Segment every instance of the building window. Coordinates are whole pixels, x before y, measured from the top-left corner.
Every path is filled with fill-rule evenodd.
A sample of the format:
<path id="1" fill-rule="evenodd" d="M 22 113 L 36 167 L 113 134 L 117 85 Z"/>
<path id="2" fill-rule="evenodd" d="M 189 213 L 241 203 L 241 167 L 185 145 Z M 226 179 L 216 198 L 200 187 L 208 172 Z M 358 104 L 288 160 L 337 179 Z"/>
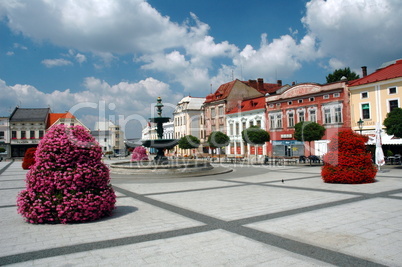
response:
<path id="1" fill-rule="evenodd" d="M 26 139 L 26 131 L 21 131 L 21 139 Z"/>
<path id="2" fill-rule="evenodd" d="M 233 135 L 234 131 L 233 133 L 233 123 L 230 123 L 229 126 L 229 135 Z"/>
<path id="3" fill-rule="evenodd" d="M 388 87 L 389 94 L 396 94 L 397 92 L 397 88 L 395 87 L 390 87 L 389 89 Z"/>
<path id="4" fill-rule="evenodd" d="M 223 110 L 223 106 L 219 106 L 218 108 L 219 116 L 223 116 L 224 114 Z"/>
<path id="5" fill-rule="evenodd" d="M 335 93 L 334 92 L 333 97 L 336 98 L 340 97 L 340 93 Z"/>
<path id="6" fill-rule="evenodd" d="M 324 114 L 325 122 L 326 124 L 330 124 L 331 122 L 331 112 L 330 108 L 326 107 L 328 108 L 324 108 Z"/>
<path id="7" fill-rule="evenodd" d="M 325 95 L 323 95 L 323 99 L 329 99 L 329 95 L 327 94 Z"/>
<path id="8" fill-rule="evenodd" d="M 310 97 L 309 100 L 311 102 L 315 101 L 315 98 L 314 97 Z"/>
<path id="9" fill-rule="evenodd" d="M 335 107 L 334 110 L 335 115 L 334 117 L 335 121 L 333 122 L 337 123 L 341 123 L 342 121 L 342 112 L 341 107 Z"/>
<path id="10" fill-rule="evenodd" d="M 366 104 L 362 104 L 361 107 L 362 119 L 370 119 L 370 107 L 369 103 L 364 103 Z"/>
<path id="11" fill-rule="evenodd" d="M 244 120 L 242 123 L 242 130 L 245 130 L 246 128 L 246 123 Z"/>
<path id="12" fill-rule="evenodd" d="M 280 112 L 273 114 L 270 115 L 270 128 L 273 129 L 277 129 L 282 128 L 282 113 Z"/>
<path id="13" fill-rule="evenodd" d="M 216 115 L 215 108 L 211 108 L 211 117 L 215 117 Z"/>
<path id="14" fill-rule="evenodd" d="M 35 138 L 35 131 L 30 131 L 30 138 L 33 139 Z"/>
<path id="15" fill-rule="evenodd" d="M 17 137 L 17 132 L 15 131 L 13 131 L 11 132 L 12 136 L 11 137 L 12 139 L 16 139 Z"/>
<path id="16" fill-rule="evenodd" d="M 288 105 L 292 105 L 292 101 L 288 101 Z"/>
<path id="17" fill-rule="evenodd" d="M 4 139 L 4 135 L 5 135 L 4 131 L 0 131 L 0 139 Z"/>
<path id="18" fill-rule="evenodd" d="M 249 127 L 255 126 L 254 125 L 254 121 L 251 120 L 249 123 Z"/>
<path id="19" fill-rule="evenodd" d="M 39 137 L 40 139 L 43 138 L 44 134 L 44 132 L 45 131 L 41 130 L 39 132 Z"/>
<path id="20" fill-rule="evenodd" d="M 316 114 L 316 110 L 314 109 L 310 109 L 309 112 L 309 121 L 314 122 L 318 121 L 317 120 Z"/>
<path id="21" fill-rule="evenodd" d="M 293 112 L 289 112 L 288 115 L 288 127 L 294 127 L 295 123 L 294 122 L 294 114 Z"/>
<path id="22" fill-rule="evenodd" d="M 389 100 L 389 110 L 390 112 L 394 109 L 399 107 L 399 101 L 397 100 Z"/>
<path id="23" fill-rule="evenodd" d="M 256 123 L 257 127 L 260 128 L 261 128 L 261 120 L 257 120 Z"/>
<path id="24" fill-rule="evenodd" d="M 303 103 L 303 99 L 299 99 L 298 102 L 299 103 Z"/>
<path id="25" fill-rule="evenodd" d="M 305 114 L 303 110 L 299 111 L 298 112 L 298 122 L 302 122 L 305 121 Z"/>
<path id="26" fill-rule="evenodd" d="M 368 92 L 362 92 L 361 95 L 361 99 L 369 98 L 368 97 Z"/>

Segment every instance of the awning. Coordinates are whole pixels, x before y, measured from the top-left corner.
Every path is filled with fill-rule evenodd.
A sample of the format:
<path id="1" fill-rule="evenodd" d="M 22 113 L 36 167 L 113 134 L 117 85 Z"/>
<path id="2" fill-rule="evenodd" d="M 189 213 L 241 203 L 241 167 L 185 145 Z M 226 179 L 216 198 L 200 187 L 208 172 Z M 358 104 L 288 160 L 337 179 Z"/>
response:
<path id="1" fill-rule="evenodd" d="M 388 135 L 384 132 L 382 132 L 381 135 L 381 139 L 382 145 L 402 145 L 402 138 L 398 138 L 393 136 L 394 135 Z M 367 135 L 369 138 L 367 145 L 376 145 L 375 135 L 375 131 L 367 131 L 362 133 L 364 134 L 362 135 Z"/>

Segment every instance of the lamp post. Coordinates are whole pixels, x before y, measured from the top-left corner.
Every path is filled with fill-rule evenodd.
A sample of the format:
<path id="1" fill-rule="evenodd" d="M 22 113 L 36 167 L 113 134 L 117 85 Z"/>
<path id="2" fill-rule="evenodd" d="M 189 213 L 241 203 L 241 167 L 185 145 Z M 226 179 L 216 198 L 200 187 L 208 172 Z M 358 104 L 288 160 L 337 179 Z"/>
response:
<path id="1" fill-rule="evenodd" d="M 362 132 L 364 121 L 360 118 L 358 122 L 357 122 L 360 132 L 361 135 L 362 133 Z"/>

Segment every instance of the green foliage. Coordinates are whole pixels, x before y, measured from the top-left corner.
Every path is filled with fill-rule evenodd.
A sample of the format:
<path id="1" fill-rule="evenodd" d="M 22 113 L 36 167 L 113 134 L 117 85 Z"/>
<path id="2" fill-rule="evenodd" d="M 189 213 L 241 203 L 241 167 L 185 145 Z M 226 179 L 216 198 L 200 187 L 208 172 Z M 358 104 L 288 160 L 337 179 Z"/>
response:
<path id="1" fill-rule="evenodd" d="M 178 144 L 179 148 L 184 149 L 191 149 L 198 148 L 200 144 L 200 140 L 196 137 L 191 135 L 187 135 L 179 139 Z"/>
<path id="2" fill-rule="evenodd" d="M 359 78 L 359 75 L 358 75 L 354 72 L 351 71 L 349 67 L 342 69 L 336 69 L 333 73 L 328 75 L 326 78 L 327 83 L 337 82 L 340 81 L 343 76 L 347 78 L 348 81 L 354 80 Z"/>
<path id="3" fill-rule="evenodd" d="M 395 137 L 402 138 L 402 109 L 400 108 L 395 108 L 389 113 L 388 113 L 386 118 L 383 123 L 386 128 L 386 133 L 389 135 L 394 135 Z"/>
<path id="4" fill-rule="evenodd" d="M 267 142 L 270 141 L 270 136 L 268 132 L 264 130 L 257 126 L 252 126 L 242 131 L 242 139 L 247 143 L 253 145 L 264 145 L 266 141 Z"/>
<path id="5" fill-rule="evenodd" d="M 4 147 L 0 147 L 0 153 L 4 153 L 6 150 Z"/>
<path id="6" fill-rule="evenodd" d="M 219 131 L 213 131 L 208 138 L 207 142 L 210 147 L 215 148 L 219 148 L 224 147 L 228 145 L 230 141 L 230 138 L 225 134 Z"/>
<path id="7" fill-rule="evenodd" d="M 294 136 L 296 140 L 301 141 L 305 141 L 312 142 L 310 141 L 320 140 L 325 134 L 325 127 L 317 123 L 309 121 L 302 121 L 304 122 L 300 122 L 295 125 L 295 131 Z"/>

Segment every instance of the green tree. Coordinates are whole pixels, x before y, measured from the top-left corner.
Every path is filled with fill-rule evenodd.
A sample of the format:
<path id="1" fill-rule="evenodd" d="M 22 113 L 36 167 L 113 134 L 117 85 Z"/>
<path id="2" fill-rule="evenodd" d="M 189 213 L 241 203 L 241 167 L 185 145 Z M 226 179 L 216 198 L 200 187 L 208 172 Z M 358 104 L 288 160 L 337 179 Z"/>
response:
<path id="1" fill-rule="evenodd" d="M 0 153 L 3 153 L 7 150 L 5 148 L 1 147 L 0 148 Z"/>
<path id="2" fill-rule="evenodd" d="M 187 135 L 179 139 L 178 144 L 179 148 L 184 149 L 191 149 L 198 148 L 200 144 L 200 140 L 196 137 L 191 135 Z"/>
<path id="3" fill-rule="evenodd" d="M 310 154 L 311 157 L 311 141 L 319 140 L 324 136 L 325 132 L 325 127 L 317 123 L 309 121 L 302 121 L 304 122 L 300 122 L 295 125 L 295 130 L 294 137 L 296 140 L 305 142 L 305 141 L 309 142 Z M 311 160 L 310 163 L 311 165 Z"/>
<path id="4" fill-rule="evenodd" d="M 349 67 L 342 69 L 336 69 L 333 73 L 326 76 L 326 79 L 327 83 L 337 82 L 340 81 L 343 76 L 347 78 L 348 81 L 354 80 L 360 78 L 356 73 L 351 71 Z"/>
<path id="5" fill-rule="evenodd" d="M 225 134 L 219 131 L 213 131 L 209 136 L 207 140 L 208 145 L 212 148 L 220 148 L 224 147 L 228 145 L 230 141 L 230 138 Z"/>
<path id="6" fill-rule="evenodd" d="M 395 108 L 389 113 L 388 113 L 386 118 L 383 123 L 386 128 L 385 132 L 389 135 L 394 135 L 395 137 L 402 138 L 402 108 Z"/>
<path id="7" fill-rule="evenodd" d="M 267 142 L 270 141 L 270 136 L 268 132 L 264 130 L 257 126 L 252 126 L 242 131 L 242 140 L 251 145 L 264 145 L 266 141 Z M 256 155 L 257 153 L 257 148 L 256 150 Z"/>

